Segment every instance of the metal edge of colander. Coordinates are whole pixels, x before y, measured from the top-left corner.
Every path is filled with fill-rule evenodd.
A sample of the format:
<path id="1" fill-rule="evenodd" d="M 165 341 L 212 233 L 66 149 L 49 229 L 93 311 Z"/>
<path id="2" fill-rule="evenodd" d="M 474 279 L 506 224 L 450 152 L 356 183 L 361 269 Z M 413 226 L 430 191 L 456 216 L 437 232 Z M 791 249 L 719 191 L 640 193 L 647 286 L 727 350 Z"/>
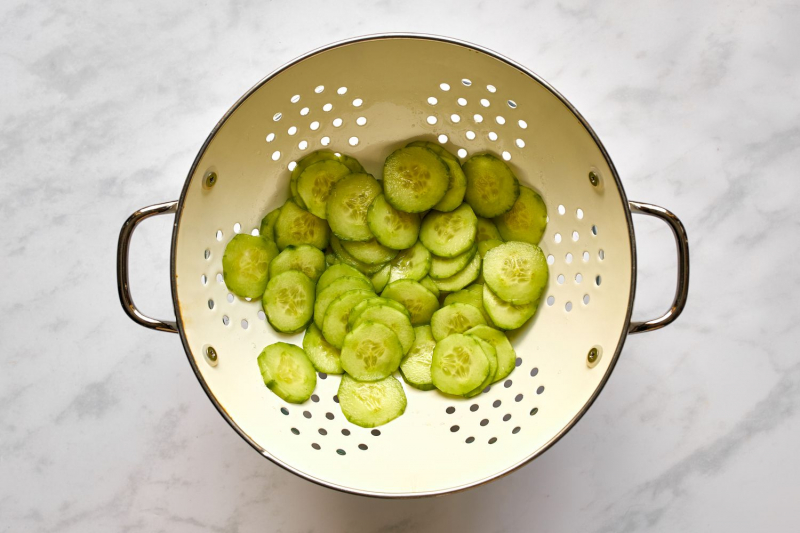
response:
<path id="1" fill-rule="evenodd" d="M 179 335 L 190 364 L 203 389 L 219 413 L 238 434 L 259 453 L 280 467 L 300 477 L 319 485 L 339 491 L 355 495 L 389 499 L 418 498 L 455 493 L 488 483 L 511 473 L 538 457 L 548 450 L 575 426 L 592 405 L 603 389 L 614 369 L 627 337 L 631 319 L 636 287 L 636 244 L 631 213 L 627 197 L 616 169 L 606 149 L 588 122 L 570 102 L 546 81 L 527 68 L 487 48 L 461 40 L 428 34 L 412 33 L 384 33 L 361 36 L 336 42 L 316 49 L 296 58 L 276 69 L 257 83 L 235 102 L 214 127 L 200 149 L 190 169 L 179 198 L 172 234 L 170 260 L 171 291 Z M 329 50 L 356 43 L 384 39 L 413 39 L 437 41 L 464 47 L 486 54 L 519 70 L 546 88 L 568 108 L 586 129 L 600 150 L 610 170 L 621 197 L 628 227 L 631 250 L 631 286 L 627 312 L 616 350 L 603 377 L 590 398 L 572 419 L 552 438 L 541 447 L 524 459 L 492 476 L 453 488 L 415 493 L 391 493 L 367 491 L 339 485 L 317 478 L 281 461 L 255 442 L 230 416 L 217 399 L 203 378 L 196 364 L 184 332 L 182 316 L 178 302 L 175 265 L 176 261 L 177 239 L 185 198 L 193 175 L 204 152 L 220 128 L 242 103 L 263 85 L 280 73 L 303 60 Z"/>

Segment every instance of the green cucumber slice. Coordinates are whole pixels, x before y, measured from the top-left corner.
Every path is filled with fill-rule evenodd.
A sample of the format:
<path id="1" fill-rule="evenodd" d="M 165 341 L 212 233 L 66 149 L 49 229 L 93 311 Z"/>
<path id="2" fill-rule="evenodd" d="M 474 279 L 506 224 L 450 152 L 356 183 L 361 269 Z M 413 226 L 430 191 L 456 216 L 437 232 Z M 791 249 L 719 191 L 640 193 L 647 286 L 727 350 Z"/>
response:
<path id="1" fill-rule="evenodd" d="M 319 328 L 312 322 L 306 330 L 303 340 L 303 349 L 316 370 L 328 374 L 342 374 L 343 371 L 340 360 L 340 350 L 327 342 Z"/>
<path id="2" fill-rule="evenodd" d="M 226 246 L 222 259 L 223 273 L 223 278 L 228 289 L 238 296 L 245 298 L 258 298 L 264 293 L 269 278 L 268 273 L 269 264 L 278 254 L 277 246 L 270 240 L 261 237 L 244 234 L 236 234 Z"/>
<path id="3" fill-rule="evenodd" d="M 548 268 L 545 256 L 538 246 L 528 243 L 515 241 L 505 243 L 488 251 L 485 256 L 483 273 L 486 284 L 498 297 L 510 303 L 518 305 L 530 303 L 538 301 L 547 284 L 548 278 Z"/>
<path id="4" fill-rule="evenodd" d="M 441 341 L 451 335 L 462 333 L 478 325 L 485 325 L 486 322 L 481 313 L 477 308 L 471 305 L 463 303 L 453 303 L 443 307 L 435 312 L 431 319 L 431 327 L 433 336 L 437 341 Z"/>
<path id="5" fill-rule="evenodd" d="M 342 277 L 354 277 L 367 279 L 364 275 L 352 266 L 342 263 L 338 263 L 330 266 L 324 271 L 317 281 L 316 290 L 317 294 L 318 294 L 330 285 L 334 281 Z"/>
<path id="6" fill-rule="evenodd" d="M 462 203 L 466 189 L 466 178 L 458 160 L 456 157 L 438 144 L 426 141 L 417 141 L 407 144 L 408 147 L 418 146 L 430 149 L 440 157 L 448 167 L 449 175 L 448 188 L 443 198 L 437 204 L 433 206 L 433 209 L 443 212 L 448 212 L 454 210 Z"/>
<path id="7" fill-rule="evenodd" d="M 399 253 L 391 263 L 390 282 L 402 279 L 411 279 L 417 281 L 427 276 L 430 269 L 431 261 L 431 254 L 421 243 L 417 242 L 414 246 Z"/>
<path id="8" fill-rule="evenodd" d="M 357 160 L 351 157 L 342 154 L 338 154 L 327 150 L 322 150 L 311 153 L 300 160 L 292 171 L 290 182 L 291 193 L 293 197 L 299 197 L 297 187 L 297 182 L 304 169 L 317 162 L 331 160 L 340 162 L 347 166 L 353 173 L 365 172 L 363 168 Z"/>
<path id="9" fill-rule="evenodd" d="M 357 277 L 345 276 L 334 280 L 323 290 L 317 292 L 316 299 L 314 306 L 314 321 L 318 328 L 323 329 L 325 314 L 329 305 L 337 298 L 348 291 L 357 289 L 372 290 L 371 282 L 362 276 Z"/>
<path id="10" fill-rule="evenodd" d="M 368 307 L 361 312 L 353 324 L 351 329 L 355 330 L 360 325 L 366 322 L 375 322 L 387 326 L 397 335 L 402 347 L 403 354 L 408 353 L 414 340 L 414 332 L 408 315 L 389 305 L 374 305 Z"/>
<path id="11" fill-rule="evenodd" d="M 376 273 L 371 277 L 371 281 L 376 292 L 381 292 L 385 287 L 388 283 L 390 277 L 391 269 L 391 264 L 386 264 L 381 270 Z"/>
<path id="12" fill-rule="evenodd" d="M 395 258 L 399 251 L 384 246 L 374 239 L 364 242 L 352 241 L 341 241 L 340 243 L 344 249 L 356 260 L 369 265 L 385 264 Z"/>
<path id="13" fill-rule="evenodd" d="M 340 240 L 334 235 L 331 239 L 331 245 L 337 257 L 344 263 L 354 267 L 363 274 L 370 276 L 376 273 L 385 266 L 381 264 L 375 265 L 370 265 L 357 260 L 344 249 Z"/>
<path id="14" fill-rule="evenodd" d="M 373 177 L 367 174 L 360 173 L 349 175 L 336 182 L 327 201 L 327 219 L 332 232 L 340 239 L 354 241 L 368 241 L 374 238 L 366 222 L 368 208 L 377 195 L 381 194 L 381 186 Z"/>
<path id="15" fill-rule="evenodd" d="M 278 247 L 282 250 L 290 245 L 298 246 L 302 244 L 308 244 L 323 250 L 329 245 L 330 231 L 325 221 L 299 207 L 295 202 L 289 200 L 282 207 L 274 228 L 275 241 Z"/>
<path id="16" fill-rule="evenodd" d="M 257 359 L 258 365 L 265 385 L 274 393 L 285 401 L 291 403 L 304 403 L 312 394 L 316 385 L 316 374 L 314 368 L 303 350 L 297 346 L 281 342 L 264 347 Z"/>
<path id="17" fill-rule="evenodd" d="M 420 147 L 427 148 L 434 152 L 437 155 L 444 160 L 446 159 L 450 159 L 454 161 L 458 161 L 455 155 L 452 154 L 440 145 L 429 141 L 423 141 L 414 141 L 406 145 L 408 147 Z"/>
<path id="18" fill-rule="evenodd" d="M 381 380 L 389 376 L 398 369 L 403 355 L 402 348 L 397 336 L 391 329 L 381 324 L 368 321 L 359 325 L 344 338 L 341 354 L 341 362 L 344 369 L 351 377 L 360 381 L 374 381 Z"/>
<path id="19" fill-rule="evenodd" d="M 323 219 L 327 219 L 326 210 L 327 202 L 333 186 L 340 180 L 351 173 L 350 169 L 341 162 L 333 160 L 315 162 L 304 169 L 297 180 L 297 192 L 309 211 L 316 216 Z"/>
<path id="20" fill-rule="evenodd" d="M 430 323 L 431 317 L 435 311 L 439 308 L 439 302 L 436 296 L 418 282 L 412 280 L 404 279 L 392 282 L 385 288 L 381 295 L 385 298 L 388 298 L 400 303 L 407 309 L 410 314 L 410 319 L 412 326 L 418 326 Z"/>
<path id="21" fill-rule="evenodd" d="M 450 277 L 456 274 L 467 266 L 478 250 L 478 246 L 474 245 L 465 252 L 457 256 L 449 258 L 443 258 L 432 254 L 431 267 L 429 276 L 434 279 L 442 279 Z"/>
<path id="22" fill-rule="evenodd" d="M 455 395 L 463 395 L 472 391 L 483 383 L 490 371 L 490 362 L 475 337 L 459 334 L 454 334 L 437 341 L 432 357 L 431 370 L 432 383 L 442 392 Z"/>
<path id="23" fill-rule="evenodd" d="M 547 208 L 541 196 L 530 188 L 522 186 L 518 197 L 511 210 L 495 218 L 494 221 L 499 232 L 503 239 L 507 241 L 520 241 L 535 244 L 539 244 L 547 225 Z"/>
<path id="24" fill-rule="evenodd" d="M 420 233 L 420 241 L 430 252 L 440 257 L 450 258 L 460 255 L 467 251 L 474 245 L 477 228 L 477 218 L 469 205 L 462 204 L 452 212 L 444 213 L 433 211 L 427 214 L 422 222 Z"/>
<path id="25" fill-rule="evenodd" d="M 309 245 L 301 245 L 296 247 L 289 245 L 270 263 L 269 271 L 270 279 L 284 272 L 291 270 L 296 270 L 302 272 L 314 281 L 318 280 L 323 272 L 326 268 L 324 253 L 317 248 Z"/>
<path id="26" fill-rule="evenodd" d="M 477 231 L 476 240 L 479 242 L 492 239 L 503 241 L 501 235 L 497 227 L 493 221 L 482 217 L 477 217 Z"/>
<path id="27" fill-rule="evenodd" d="M 451 277 L 438 280 L 434 280 L 440 291 L 451 292 L 459 290 L 465 287 L 475 281 L 481 273 L 481 257 L 476 253 L 468 265 L 462 270 Z"/>
<path id="28" fill-rule="evenodd" d="M 483 304 L 486 311 L 489 315 L 496 326 L 505 330 L 512 330 L 520 327 L 535 314 L 538 306 L 538 302 L 519 305 L 514 305 L 504 301 L 494 294 L 488 286 L 489 285 L 483 285 Z"/>
<path id="29" fill-rule="evenodd" d="M 434 387 L 431 376 L 431 361 L 436 342 L 432 335 L 430 325 L 414 327 L 415 339 L 409 352 L 401 362 L 400 367 L 400 372 L 407 384 L 421 390 L 432 390 Z"/>
<path id="30" fill-rule="evenodd" d="M 262 298 L 262 307 L 270 324 L 275 330 L 286 333 L 296 333 L 305 328 L 312 319 L 314 308 L 314 298 L 315 286 L 314 281 L 301 272 L 291 270 L 280 274 L 270 280 Z"/>
<path id="31" fill-rule="evenodd" d="M 327 308 L 325 314 L 322 331 L 325 338 L 330 344 L 337 348 L 341 348 L 348 330 L 348 323 L 350 314 L 355 306 L 362 301 L 376 296 L 372 290 L 359 289 L 346 292 L 333 300 Z"/>
<path id="32" fill-rule="evenodd" d="M 415 213 L 408 213 L 397 210 L 386 201 L 385 195 L 381 194 L 374 199 L 368 210 L 367 223 L 370 230 L 381 244 L 389 248 L 400 250 L 412 247 L 417 240 L 420 228 L 420 216 Z"/>
<path id="33" fill-rule="evenodd" d="M 401 384 L 396 378 L 390 376 L 381 381 L 371 382 L 359 382 L 346 375 L 342 379 L 337 394 L 342 413 L 349 422 L 364 428 L 371 428 L 383 425 L 402 415 L 407 405 L 407 400 Z"/>
<path id="34" fill-rule="evenodd" d="M 348 330 L 354 329 L 356 322 L 363 311 L 372 306 L 385 305 L 392 307 L 403 313 L 410 318 L 410 313 L 403 305 L 396 301 L 388 298 L 380 297 L 376 296 L 362 301 L 355 306 L 350 314 L 348 325 Z"/>
<path id="35" fill-rule="evenodd" d="M 467 179 L 467 187 L 465 195 L 465 200 L 473 209 L 476 214 L 482 217 L 489 218 L 495 217 L 509 211 L 513 206 L 519 195 L 519 182 L 509 167 L 501 160 L 489 154 L 482 154 L 471 157 L 462 167 Z"/>
<path id="36" fill-rule="evenodd" d="M 483 259 L 487 252 L 492 249 L 498 246 L 503 244 L 503 240 L 489 239 L 478 242 L 478 252 Z"/>
<path id="37" fill-rule="evenodd" d="M 259 235 L 270 240 L 275 240 L 274 231 L 274 227 L 280 214 L 280 207 L 271 211 L 262 219 L 259 230 Z"/>
<path id="38" fill-rule="evenodd" d="M 455 303 L 463 303 L 471 305 L 480 311 L 489 326 L 493 326 L 493 322 L 485 309 L 483 305 L 483 289 L 482 285 L 472 285 L 467 288 L 448 294 L 445 298 L 443 304 L 446 306 Z"/>
<path id="39" fill-rule="evenodd" d="M 505 333 L 491 327 L 480 325 L 472 328 L 465 333 L 480 338 L 493 346 L 496 352 L 497 368 L 493 381 L 494 383 L 504 379 L 514 370 L 516 362 L 516 354 Z"/>
<path id="40" fill-rule="evenodd" d="M 493 381 L 495 376 L 498 365 L 496 351 L 494 347 L 491 344 L 476 336 L 473 336 L 481 347 L 489 362 L 489 371 L 484 381 L 472 391 L 464 395 L 467 399 L 478 395 L 484 391 Z"/>
<path id="41" fill-rule="evenodd" d="M 449 182 L 449 169 L 442 159 L 429 149 L 421 147 L 407 147 L 395 151 L 386 159 L 383 170 L 383 178 L 386 200 L 396 209 L 410 213 L 418 213 L 431 208 L 442 200 L 447 190 Z"/>
<path id="42" fill-rule="evenodd" d="M 433 279 L 431 279 L 428 275 L 419 281 L 421 285 L 430 291 L 435 295 L 437 299 L 440 297 L 440 292 Z"/>

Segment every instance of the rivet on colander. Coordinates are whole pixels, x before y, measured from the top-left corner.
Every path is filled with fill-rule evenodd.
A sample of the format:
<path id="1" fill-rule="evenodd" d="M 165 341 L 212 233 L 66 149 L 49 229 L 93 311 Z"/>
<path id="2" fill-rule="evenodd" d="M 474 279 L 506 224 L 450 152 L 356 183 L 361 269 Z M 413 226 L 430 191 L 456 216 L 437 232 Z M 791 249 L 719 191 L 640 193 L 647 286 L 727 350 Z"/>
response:
<path id="1" fill-rule="evenodd" d="M 204 186 L 207 188 L 211 188 L 216 184 L 217 180 L 217 174 L 214 172 L 210 172 L 205 176 L 204 181 Z"/>
<path id="2" fill-rule="evenodd" d="M 596 346 L 590 349 L 587 355 L 587 367 L 591 368 L 595 367 L 598 363 L 602 356 L 602 351 L 600 347 Z"/>
<path id="3" fill-rule="evenodd" d="M 217 356 L 218 358 L 216 351 L 213 347 L 210 346 L 206 348 L 206 355 L 209 360 L 213 363 L 217 363 Z"/>
<path id="4" fill-rule="evenodd" d="M 588 175 L 591 184 L 596 187 L 599 183 L 599 177 L 594 171 L 590 171 Z"/>

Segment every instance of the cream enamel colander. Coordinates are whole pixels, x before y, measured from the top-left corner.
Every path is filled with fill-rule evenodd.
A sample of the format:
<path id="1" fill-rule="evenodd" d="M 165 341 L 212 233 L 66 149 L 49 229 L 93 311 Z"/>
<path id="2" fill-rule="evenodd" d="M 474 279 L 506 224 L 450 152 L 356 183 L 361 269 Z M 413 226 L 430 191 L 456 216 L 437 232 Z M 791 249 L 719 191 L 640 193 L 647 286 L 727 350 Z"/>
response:
<path id="1" fill-rule="evenodd" d="M 227 112 L 203 145 L 192 166 L 179 199 L 141 209 L 128 218 L 120 234 L 118 254 L 119 295 L 125 311 L 137 324 L 180 335 L 191 365 L 208 396 L 228 423 L 263 456 L 308 480 L 343 491 L 380 497 L 412 497 L 452 492 L 490 481 L 532 460 L 563 436 L 585 413 L 606 383 L 628 334 L 654 330 L 669 324 L 681 313 L 687 298 L 689 273 L 687 236 L 680 221 L 670 212 L 657 206 L 628 201 L 610 158 L 586 121 L 559 93 L 527 69 L 489 50 L 454 40 L 422 35 L 381 35 L 355 39 L 316 50 L 284 66 L 256 85 Z M 255 358 L 264 346 L 280 340 L 301 344 L 302 335 L 278 335 L 267 325 L 259 302 L 234 298 L 223 284 L 221 260 L 226 243 L 237 232 L 256 232 L 263 214 L 286 201 L 293 163 L 312 151 L 326 148 L 355 156 L 371 174 L 380 177 L 384 157 L 412 139 L 435 140 L 462 159 L 487 150 L 505 159 L 523 183 L 540 191 L 547 205 L 550 220 L 540 246 L 549 259 L 550 281 L 535 319 L 509 337 L 518 355 L 517 367 L 508 379 L 473 399 L 459 399 L 404 386 L 409 404 L 404 415 L 379 429 L 363 429 L 346 421 L 335 399 L 340 376 L 320 376 L 314 395 L 303 405 L 287 404 L 264 387 Z M 134 228 L 149 216 L 175 213 L 171 252 L 172 293 L 176 322 L 151 319 L 135 308 L 128 285 L 128 249 Z M 675 234 L 678 253 L 678 282 L 674 301 L 664 316 L 645 322 L 630 322 L 636 282 L 636 255 L 631 213 L 645 213 L 665 221 Z"/>

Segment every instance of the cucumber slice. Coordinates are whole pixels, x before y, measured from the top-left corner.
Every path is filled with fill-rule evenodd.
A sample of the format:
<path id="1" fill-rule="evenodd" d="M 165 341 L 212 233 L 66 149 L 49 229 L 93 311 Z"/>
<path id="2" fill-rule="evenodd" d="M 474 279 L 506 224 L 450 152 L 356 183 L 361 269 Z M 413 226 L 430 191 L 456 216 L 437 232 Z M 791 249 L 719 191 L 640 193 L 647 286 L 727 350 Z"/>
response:
<path id="1" fill-rule="evenodd" d="M 449 182 L 449 169 L 442 159 L 429 149 L 421 147 L 407 147 L 395 151 L 386 159 L 383 170 L 383 177 L 386 200 L 396 209 L 410 213 L 418 213 L 431 208 L 442 200 L 447 190 Z"/>
<path id="2" fill-rule="evenodd" d="M 353 267 L 349 265 L 341 263 L 330 265 L 317 280 L 316 291 L 318 294 L 330 285 L 334 281 L 342 277 L 347 277 L 366 278 L 363 274 Z"/>
<path id="3" fill-rule="evenodd" d="M 542 197 L 530 188 L 522 186 L 518 197 L 511 210 L 495 218 L 494 221 L 499 232 L 503 239 L 507 241 L 520 241 L 535 244 L 539 243 L 547 225 L 547 209 Z"/>
<path id="4" fill-rule="evenodd" d="M 379 323 L 365 322 L 346 335 L 341 353 L 341 362 L 344 369 L 351 377 L 360 381 L 374 381 L 381 380 L 389 376 L 398 369 L 403 355 L 402 348 L 397 336 L 391 329 Z"/>
<path id="5" fill-rule="evenodd" d="M 430 277 L 436 279 L 443 279 L 454 275 L 465 268 L 469 263 L 477 252 L 478 246 L 474 245 L 469 249 L 460 255 L 450 258 L 442 258 L 432 254 L 431 267 L 429 274 Z"/>
<path id="6" fill-rule="evenodd" d="M 437 297 L 430 291 L 424 287 L 419 282 L 411 280 L 404 279 L 392 282 L 385 288 L 381 295 L 385 298 L 388 298 L 400 303 L 407 309 L 410 314 L 410 319 L 412 326 L 419 326 L 425 324 L 429 324 L 433 313 L 439 308 L 439 302 Z"/>
<path id="7" fill-rule="evenodd" d="M 296 333 L 305 328 L 312 319 L 314 308 L 314 300 L 315 284 L 308 276 L 298 271 L 286 271 L 269 280 L 262 299 L 262 306 L 268 320 L 275 330 L 286 333 Z"/>
<path id="8" fill-rule="evenodd" d="M 469 204 L 460 204 L 462 205 L 450 213 L 444 213 L 433 211 L 426 215 L 422 222 L 420 233 L 420 241 L 430 252 L 438 256 L 448 258 L 457 256 L 467 251 L 474 245 L 477 228 L 477 218 Z"/>
<path id="9" fill-rule="evenodd" d="M 432 383 L 442 392 L 455 395 L 463 395 L 472 391 L 483 383 L 490 371 L 490 363 L 477 340 L 473 337 L 461 334 L 453 334 L 437 342 L 432 356 L 431 371 Z"/>
<path id="10" fill-rule="evenodd" d="M 326 268 L 324 253 L 317 248 L 309 245 L 301 245 L 296 247 L 289 245 L 270 263 L 269 271 L 270 279 L 284 272 L 291 270 L 296 270 L 302 272 L 316 282 Z"/>
<path id="11" fill-rule="evenodd" d="M 486 322 L 481 313 L 477 308 L 471 305 L 463 303 L 452 303 L 441 308 L 434 313 L 431 320 L 431 325 L 433 336 L 437 341 L 441 341 L 451 335 L 462 333 L 478 325 L 485 325 Z"/>
<path id="12" fill-rule="evenodd" d="M 377 195 L 381 194 L 381 186 L 373 177 L 367 174 L 360 173 L 349 175 L 337 182 L 331 191 L 327 203 L 327 219 L 333 233 L 340 239 L 354 241 L 368 241 L 374 238 L 366 222 L 368 208 Z"/>
<path id="13" fill-rule="evenodd" d="M 487 252 L 492 249 L 504 243 L 502 240 L 493 239 L 489 239 L 478 242 L 478 252 L 483 259 Z"/>
<path id="14" fill-rule="evenodd" d="M 530 303 L 538 301 L 547 284 L 548 278 L 548 268 L 545 256 L 538 246 L 528 243 L 514 241 L 505 243 L 490 250 L 486 253 L 483 272 L 486 284 L 498 297 L 510 303 L 518 305 Z"/>
<path id="15" fill-rule="evenodd" d="M 308 244 L 323 250 L 329 245 L 330 231 L 326 222 L 301 208 L 294 202 L 289 200 L 282 207 L 274 228 L 275 242 L 281 250 L 290 245 L 298 246 L 302 244 Z"/>
<path id="16" fill-rule="evenodd" d="M 349 422 L 364 428 L 371 428 L 383 425 L 402 415 L 407 405 L 407 400 L 401 384 L 396 378 L 390 376 L 381 381 L 371 382 L 359 382 L 346 375 L 342 379 L 337 394 L 342 413 Z"/>
<path id="17" fill-rule="evenodd" d="M 236 234 L 226 246 L 222 260 L 224 281 L 230 291 L 240 297 L 258 298 L 264 293 L 268 280 L 268 268 L 270 263 L 278 254 L 278 249 L 274 242 L 259 236 L 254 236 L 243 234 Z"/>
<path id="18" fill-rule="evenodd" d="M 473 209 L 477 215 L 487 218 L 495 217 L 509 211 L 513 206 L 519 195 L 519 182 L 509 167 L 501 160 L 489 154 L 482 154 L 471 157 L 462 167 L 467 179 L 467 187 L 465 195 L 465 200 Z"/>
<path id="19" fill-rule="evenodd" d="M 438 144 L 426 141 L 416 141 L 406 145 L 409 147 L 418 146 L 430 149 L 444 161 L 448 168 L 449 175 L 448 188 L 443 198 L 437 204 L 433 206 L 433 209 L 443 212 L 448 212 L 454 210 L 462 203 L 466 189 L 466 178 L 457 158 Z"/>
<path id="20" fill-rule="evenodd" d="M 483 304 L 486 311 L 489 315 L 496 326 L 505 330 L 511 330 L 519 328 L 536 313 L 538 302 L 528 304 L 514 305 L 504 301 L 494 294 L 488 286 L 484 284 L 483 289 Z"/>
<path id="21" fill-rule="evenodd" d="M 384 246 L 374 239 L 365 242 L 349 241 L 341 241 L 340 243 L 345 250 L 356 260 L 369 265 L 384 264 L 392 260 L 398 253 L 398 251 Z"/>
<path id="22" fill-rule="evenodd" d="M 436 342 L 432 335 L 430 326 L 425 325 L 414 328 L 415 336 L 415 340 L 408 354 L 401 362 L 400 367 L 400 372 L 407 384 L 421 390 L 432 390 L 434 387 L 431 376 L 431 361 Z"/>
<path id="23" fill-rule="evenodd" d="M 327 308 L 325 314 L 322 331 L 325 338 L 330 344 L 337 348 L 341 349 L 348 330 L 348 323 L 350 315 L 354 307 L 362 301 L 376 296 L 372 290 L 359 289 L 346 292 L 331 302 Z"/>
<path id="24" fill-rule="evenodd" d="M 479 242 L 494 239 L 502 241 L 501 235 L 497 227 L 493 221 L 482 217 L 477 217 L 477 231 L 476 240 Z"/>
<path id="25" fill-rule="evenodd" d="M 408 147 L 420 147 L 427 148 L 434 152 L 437 155 L 444 160 L 446 159 L 450 159 L 454 161 L 458 161 L 455 155 L 452 154 L 440 145 L 432 142 L 419 140 L 421 141 L 414 141 L 406 145 Z"/>
<path id="26" fill-rule="evenodd" d="M 374 305 L 368 307 L 361 312 L 355 321 L 352 326 L 353 331 L 358 328 L 361 324 L 368 322 L 373 322 L 385 325 L 393 331 L 397 336 L 402 347 L 403 355 L 409 352 L 414 340 L 414 332 L 408 315 L 389 305 Z"/>
<path id="27" fill-rule="evenodd" d="M 411 279 L 417 281 L 425 277 L 429 273 L 431 262 L 431 254 L 421 243 L 417 242 L 414 246 L 399 253 L 391 263 L 390 282 L 402 279 Z"/>
<path id="28" fill-rule="evenodd" d="M 351 173 L 350 169 L 341 162 L 333 160 L 315 162 L 304 169 L 297 180 L 297 193 L 303 201 L 309 212 L 321 218 L 326 219 L 326 208 L 328 199 L 334 184 Z"/>
<path id="29" fill-rule="evenodd" d="M 343 248 L 341 241 L 334 235 L 331 240 L 331 245 L 336 255 L 340 260 L 340 261 L 353 267 L 360 271 L 363 274 L 370 276 L 376 273 L 385 266 L 381 264 L 375 265 L 370 265 L 357 260 Z"/>
<path id="30" fill-rule="evenodd" d="M 435 295 L 437 299 L 440 297 L 440 292 L 433 279 L 431 279 L 428 275 L 419 281 L 421 285 L 430 291 Z"/>
<path id="31" fill-rule="evenodd" d="M 497 357 L 495 348 L 491 344 L 476 336 L 473 336 L 481 347 L 489 362 L 489 371 L 484 381 L 472 391 L 464 395 L 467 398 L 471 398 L 480 394 L 493 382 L 497 368 Z"/>
<path id="32" fill-rule="evenodd" d="M 316 370 L 328 374 L 342 374 L 343 371 L 340 360 L 340 350 L 330 344 L 323 336 L 319 328 L 312 322 L 306 330 L 303 340 L 303 349 Z"/>
<path id="33" fill-rule="evenodd" d="M 476 253 L 468 265 L 462 270 L 451 277 L 438 280 L 434 280 L 440 291 L 451 292 L 459 290 L 465 287 L 475 281 L 481 273 L 481 257 Z"/>
<path id="34" fill-rule="evenodd" d="M 259 230 L 259 235 L 270 240 L 275 240 L 274 231 L 274 227 L 277 220 L 280 214 L 280 207 L 271 211 L 262 219 Z"/>
<path id="35" fill-rule="evenodd" d="M 445 298 L 443 304 L 446 306 L 455 303 L 462 303 L 471 305 L 480 311 L 489 326 L 493 326 L 493 322 L 485 309 L 483 305 L 483 289 L 482 285 L 472 285 L 468 288 L 464 289 L 448 294 Z"/>
<path id="36" fill-rule="evenodd" d="M 397 210 L 386 201 L 385 195 L 381 194 L 374 199 L 368 210 L 367 223 L 370 230 L 381 244 L 389 248 L 400 250 L 413 246 L 418 237 L 420 226 L 420 216 L 415 213 L 408 213 Z"/>
<path id="37" fill-rule="evenodd" d="M 265 385 L 274 393 L 285 401 L 291 403 L 304 403 L 312 394 L 316 385 L 316 374 L 314 368 L 303 350 L 297 346 L 281 342 L 266 346 L 257 359 L 258 365 Z"/>
<path id="38" fill-rule="evenodd" d="M 329 305 L 337 298 L 348 291 L 357 289 L 372 290 L 372 286 L 370 282 L 362 276 L 356 277 L 346 276 L 334 280 L 323 290 L 317 292 L 316 299 L 314 306 L 314 321 L 319 329 L 323 329 L 325 314 Z"/>
<path id="39" fill-rule="evenodd" d="M 380 292 L 384 289 L 388 282 L 390 277 L 391 269 L 391 265 L 387 264 L 379 271 L 372 276 L 371 281 L 376 292 Z"/>
<path id="40" fill-rule="evenodd" d="M 497 382 L 504 379 L 514 370 L 516 362 L 516 354 L 505 333 L 491 327 L 482 326 L 476 326 L 467 331 L 466 334 L 477 337 L 487 342 L 493 346 L 496 352 L 497 365 L 497 369 L 492 382 Z"/>
<path id="41" fill-rule="evenodd" d="M 348 325 L 348 330 L 353 330 L 358 319 L 363 311 L 372 306 L 385 305 L 394 308 L 403 313 L 410 318 L 410 313 L 403 305 L 396 301 L 388 298 L 380 297 L 376 296 L 362 301 L 355 306 L 350 314 Z"/>
<path id="42" fill-rule="evenodd" d="M 356 173 L 364 172 L 363 168 L 357 160 L 351 157 L 342 154 L 338 154 L 331 151 L 324 150 L 314 152 L 301 159 L 293 170 L 291 175 L 290 184 L 291 193 L 293 197 L 298 197 L 297 183 L 302 172 L 309 166 L 318 162 L 330 160 L 341 162 L 349 168 L 351 172 Z"/>

